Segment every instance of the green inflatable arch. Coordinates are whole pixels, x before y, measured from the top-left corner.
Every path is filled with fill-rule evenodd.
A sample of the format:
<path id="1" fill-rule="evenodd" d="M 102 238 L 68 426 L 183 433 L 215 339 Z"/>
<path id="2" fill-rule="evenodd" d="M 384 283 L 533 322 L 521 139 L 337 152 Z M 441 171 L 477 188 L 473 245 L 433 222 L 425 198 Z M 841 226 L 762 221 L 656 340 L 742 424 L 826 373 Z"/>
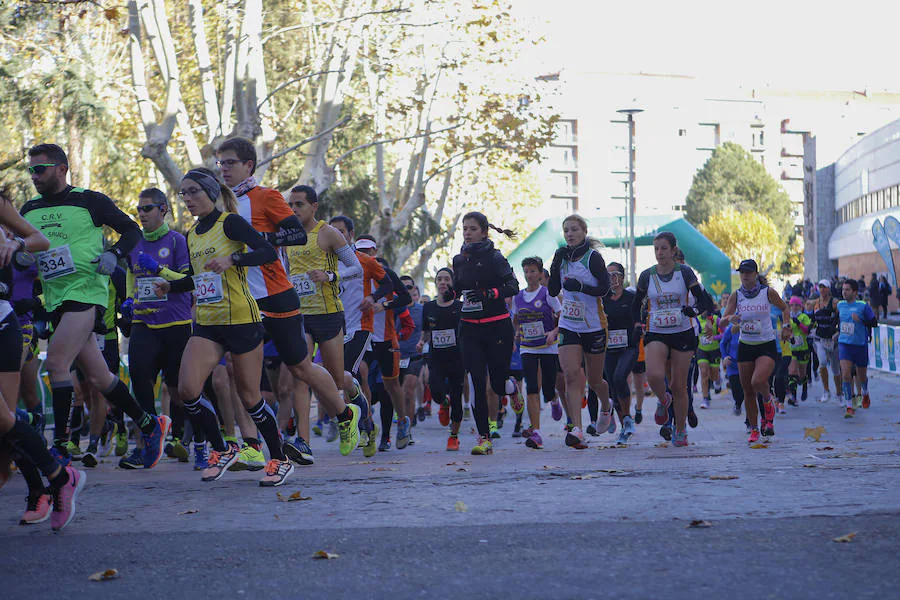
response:
<path id="1" fill-rule="evenodd" d="M 722 251 L 682 217 L 671 215 L 637 216 L 635 223 L 636 246 L 652 246 L 653 238 L 661 231 L 670 231 L 676 236 L 689 264 L 696 270 L 706 288 L 717 298 L 724 292 L 733 290 L 732 268 L 730 260 Z M 529 256 L 539 256 L 549 261 L 556 249 L 564 243 L 562 232 L 562 218 L 546 219 L 509 255 L 508 260 L 522 281 L 520 261 Z M 588 218 L 590 235 L 603 243 L 605 247 L 617 248 L 622 247 L 627 235 L 626 223 L 623 217 Z"/>

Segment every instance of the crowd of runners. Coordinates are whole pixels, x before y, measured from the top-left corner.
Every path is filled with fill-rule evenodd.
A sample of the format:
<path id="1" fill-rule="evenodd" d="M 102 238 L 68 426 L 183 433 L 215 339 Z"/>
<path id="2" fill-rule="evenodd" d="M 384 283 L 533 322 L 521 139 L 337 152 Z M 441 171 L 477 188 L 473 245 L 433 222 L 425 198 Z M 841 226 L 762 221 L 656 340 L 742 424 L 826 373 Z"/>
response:
<path id="1" fill-rule="evenodd" d="M 563 241 L 546 266 L 542 256 L 522 260 L 523 287 L 490 235 L 516 236 L 476 211 L 463 216 L 461 251 L 434 275 L 435 298 L 426 298 L 411 277 L 398 275 L 379 253 L 379 240 L 357 232 L 351 215 L 320 216 L 316 190 L 300 184 L 285 197 L 255 181 L 256 153 L 251 141 L 233 137 L 217 148 L 217 172 L 199 166 L 185 173 L 177 194 L 195 220 L 184 235 L 168 227 L 171 200 L 157 188 L 145 189 L 136 200 L 139 225 L 102 193 L 67 185 L 68 159 L 61 147 L 45 143 L 29 149 L 27 166 L 38 195 L 17 211 L 10 198 L 0 198 L 0 222 L 6 233 L 0 248 L 0 392 L 9 410 L 0 410 L 0 486 L 7 481 L 13 463 L 29 487 L 22 525 L 50 521 L 55 531 L 70 523 L 89 470 L 114 453 L 121 469 L 153 469 L 165 455 L 192 466 L 209 483 L 237 470 L 261 471 L 260 486 L 281 486 L 297 466 L 314 465 L 313 435 L 338 444 L 341 455 L 403 450 L 414 444 L 414 428 L 436 410 L 440 424 L 448 429 L 446 451 L 460 451 L 461 422 L 471 417 L 478 433 L 468 452 L 490 456 L 506 419 L 514 420 L 512 432 L 529 450 L 543 449 L 542 408 L 565 430 L 565 446 L 584 450 L 591 436 L 617 433 L 616 444 L 628 445 L 642 421 L 645 397 L 656 396 L 654 419 L 662 438 L 685 447 L 700 410 L 709 408 L 713 394 L 730 388 L 735 415 L 743 420 L 750 445 L 773 439 L 776 415 L 806 399 L 810 380 L 820 377 L 828 402 L 834 389 L 846 418 L 869 406 L 867 340 L 878 319 L 851 278 L 841 285 L 842 300 L 833 297 L 831 280 L 784 301 L 750 258 L 739 263 L 740 288 L 715 299 L 702 285 L 669 231 L 654 237 L 655 263 L 626 288 L 624 266 L 604 259 L 583 218 L 572 214 L 561 223 Z M 49 380 L 51 414 L 46 415 L 38 392 L 39 340 L 47 340 L 43 367 Z M 127 357 L 120 357 L 119 334 L 128 339 Z M 119 234 L 114 245 L 104 240 L 105 227 Z"/>

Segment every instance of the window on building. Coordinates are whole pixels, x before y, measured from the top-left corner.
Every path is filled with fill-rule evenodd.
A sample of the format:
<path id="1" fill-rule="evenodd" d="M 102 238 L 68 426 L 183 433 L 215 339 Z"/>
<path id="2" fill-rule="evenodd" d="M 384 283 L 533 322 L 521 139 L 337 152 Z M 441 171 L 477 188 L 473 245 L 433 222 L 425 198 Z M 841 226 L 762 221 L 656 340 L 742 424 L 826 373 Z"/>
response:
<path id="1" fill-rule="evenodd" d="M 678 136 L 681 137 L 685 137 L 687 134 L 687 130 L 685 129 L 678 129 Z"/>

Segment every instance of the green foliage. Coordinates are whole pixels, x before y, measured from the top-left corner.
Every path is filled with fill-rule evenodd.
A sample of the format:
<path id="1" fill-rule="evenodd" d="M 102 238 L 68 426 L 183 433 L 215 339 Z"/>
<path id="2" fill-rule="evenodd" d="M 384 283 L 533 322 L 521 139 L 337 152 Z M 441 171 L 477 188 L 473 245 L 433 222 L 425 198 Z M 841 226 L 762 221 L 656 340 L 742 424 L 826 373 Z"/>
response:
<path id="1" fill-rule="evenodd" d="M 755 211 L 767 215 L 775 224 L 784 243 L 794 231 L 791 202 L 788 195 L 755 159 L 740 145 L 730 142 L 726 142 L 714 150 L 711 157 L 695 175 L 686 200 L 686 219 L 695 226 L 707 221 L 726 207 L 734 207 L 738 212 Z"/>
<path id="2" fill-rule="evenodd" d="M 774 222 L 767 215 L 751 210 L 742 211 L 730 206 L 698 226 L 698 230 L 724 252 L 735 266 L 745 259 L 755 259 L 762 272 L 772 267 L 779 268 L 784 258 L 785 241 Z"/>

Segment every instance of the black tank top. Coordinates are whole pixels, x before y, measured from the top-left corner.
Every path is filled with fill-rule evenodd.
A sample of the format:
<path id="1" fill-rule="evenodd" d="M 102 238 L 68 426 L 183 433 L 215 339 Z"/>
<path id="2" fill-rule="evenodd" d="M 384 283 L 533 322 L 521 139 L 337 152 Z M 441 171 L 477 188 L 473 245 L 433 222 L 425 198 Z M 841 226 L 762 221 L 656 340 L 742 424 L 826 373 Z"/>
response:
<path id="1" fill-rule="evenodd" d="M 833 299 L 830 299 L 826 306 L 815 310 L 813 317 L 816 324 L 816 335 L 820 338 L 831 338 L 834 334 L 836 330 L 837 316 L 833 306 Z"/>

